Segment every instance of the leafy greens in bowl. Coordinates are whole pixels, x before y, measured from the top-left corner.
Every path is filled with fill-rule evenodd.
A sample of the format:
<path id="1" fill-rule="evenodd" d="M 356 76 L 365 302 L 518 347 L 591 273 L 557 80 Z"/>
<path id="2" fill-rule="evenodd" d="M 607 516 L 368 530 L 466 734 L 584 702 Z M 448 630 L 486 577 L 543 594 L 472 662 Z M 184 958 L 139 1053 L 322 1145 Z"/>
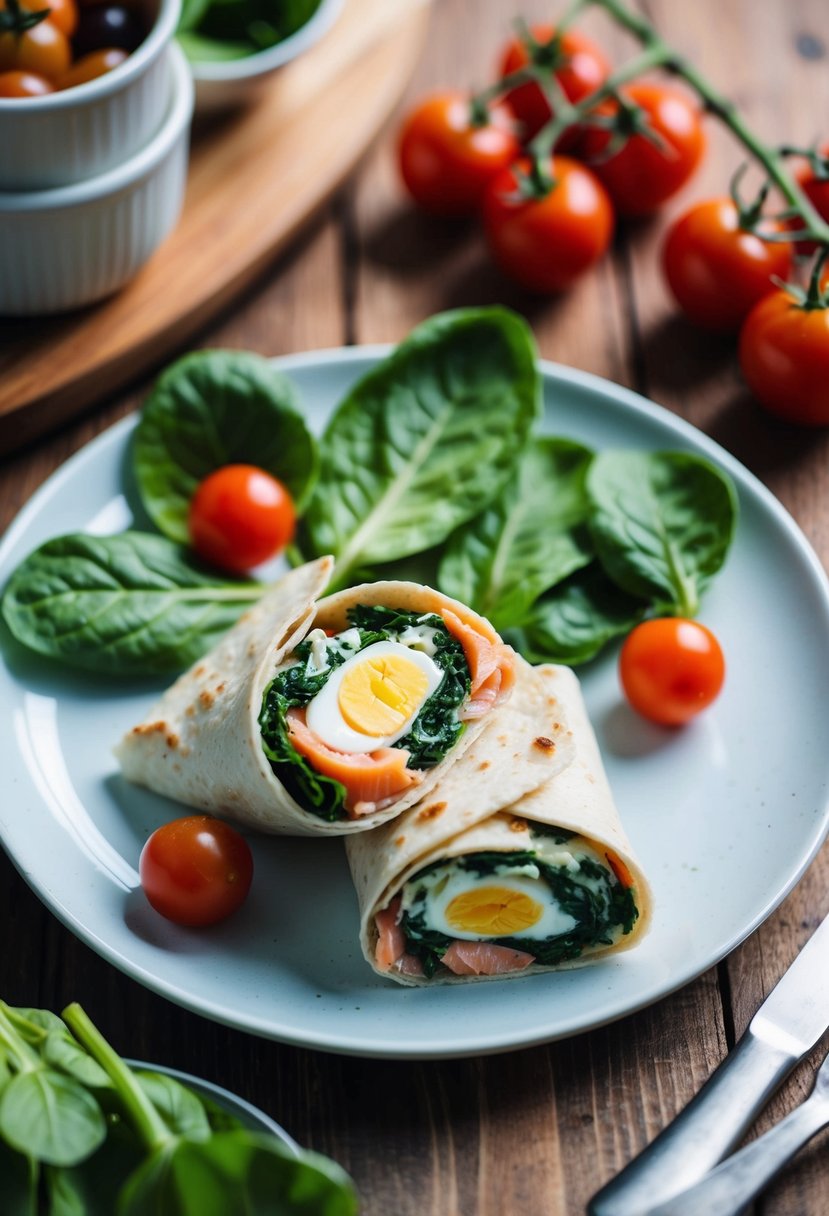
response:
<path id="1" fill-rule="evenodd" d="M 196 85 L 197 107 L 201 109 L 221 108 L 247 101 L 273 73 L 313 45 L 334 23 L 344 0 L 184 0 L 177 38 L 189 61 Z"/>

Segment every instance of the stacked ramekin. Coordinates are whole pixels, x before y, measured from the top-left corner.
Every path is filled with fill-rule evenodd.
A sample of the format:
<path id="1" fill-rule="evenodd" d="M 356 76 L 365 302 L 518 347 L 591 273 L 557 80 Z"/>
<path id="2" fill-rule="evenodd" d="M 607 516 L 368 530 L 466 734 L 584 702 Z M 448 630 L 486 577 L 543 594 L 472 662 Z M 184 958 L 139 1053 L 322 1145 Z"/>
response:
<path id="1" fill-rule="evenodd" d="M 177 223 L 183 201 L 194 90 L 190 70 L 174 39 L 181 0 L 156 0 L 152 28 L 143 43 L 117 68 L 91 82 L 40 97 L 0 99 L 0 316 L 31 316 L 59 312 L 91 303 L 111 294 L 133 277 Z"/>

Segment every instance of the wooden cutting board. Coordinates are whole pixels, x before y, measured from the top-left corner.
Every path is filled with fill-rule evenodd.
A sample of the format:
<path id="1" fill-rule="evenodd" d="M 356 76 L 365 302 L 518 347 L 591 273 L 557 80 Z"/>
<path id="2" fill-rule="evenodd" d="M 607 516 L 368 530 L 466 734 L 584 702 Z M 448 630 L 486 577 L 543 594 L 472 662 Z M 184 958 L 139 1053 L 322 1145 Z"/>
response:
<path id="1" fill-rule="evenodd" d="M 78 413 L 161 360 L 241 291 L 289 242 L 304 222 L 336 191 L 387 119 L 409 81 L 425 38 L 430 0 L 347 0 L 341 18 L 316 47 L 277 74 L 260 99 L 244 111 L 204 120 L 194 128 L 184 212 L 177 229 L 133 282 L 106 302 L 60 318 L 0 320 L 0 452 L 9 452 Z"/>

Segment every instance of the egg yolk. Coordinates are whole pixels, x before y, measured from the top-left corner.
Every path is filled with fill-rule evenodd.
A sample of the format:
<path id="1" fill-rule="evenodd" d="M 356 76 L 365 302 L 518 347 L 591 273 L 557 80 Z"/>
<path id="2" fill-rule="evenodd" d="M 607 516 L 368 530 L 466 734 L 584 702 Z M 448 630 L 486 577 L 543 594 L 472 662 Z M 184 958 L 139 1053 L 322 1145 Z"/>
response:
<path id="1" fill-rule="evenodd" d="M 538 922 L 543 913 L 543 906 L 524 893 L 507 888 L 491 886 L 474 888 L 457 896 L 448 904 L 445 913 L 448 923 L 456 929 L 485 936 L 507 935 L 529 928 Z"/>
<path id="2" fill-rule="evenodd" d="M 379 737 L 394 734 L 418 711 L 428 689 L 428 674 L 403 656 L 387 655 L 376 657 L 354 666 L 343 677 L 338 694 L 338 703 L 343 719 L 353 729 L 371 737 Z"/>

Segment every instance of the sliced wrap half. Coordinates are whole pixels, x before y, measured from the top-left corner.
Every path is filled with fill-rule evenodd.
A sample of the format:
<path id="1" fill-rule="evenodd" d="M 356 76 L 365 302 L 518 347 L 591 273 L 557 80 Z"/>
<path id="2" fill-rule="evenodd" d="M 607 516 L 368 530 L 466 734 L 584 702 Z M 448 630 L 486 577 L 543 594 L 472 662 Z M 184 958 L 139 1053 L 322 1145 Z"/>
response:
<path id="1" fill-rule="evenodd" d="M 635 945 L 649 926 L 651 893 L 620 822 L 577 679 L 570 669 L 551 665 L 531 668 L 519 658 L 514 696 L 498 713 L 498 729 L 475 741 L 424 802 L 368 835 L 347 841 L 347 852 L 360 906 L 362 950 L 373 970 L 402 984 L 421 985 L 518 976 L 555 968 L 577 966 Z M 533 769 L 539 747 L 536 682 L 544 692 L 543 739 L 567 723 L 549 777 L 539 785 Z"/>
<path id="2" fill-rule="evenodd" d="M 125 777 L 181 802 L 264 831 L 303 835 L 338 834 L 366 831 L 420 802 L 488 725 L 513 688 L 515 655 L 486 621 L 461 604 L 425 586 L 401 582 L 368 583 L 316 602 L 330 579 L 333 561 L 325 557 L 291 571 L 248 611 L 215 648 L 179 678 L 115 749 Z"/>

